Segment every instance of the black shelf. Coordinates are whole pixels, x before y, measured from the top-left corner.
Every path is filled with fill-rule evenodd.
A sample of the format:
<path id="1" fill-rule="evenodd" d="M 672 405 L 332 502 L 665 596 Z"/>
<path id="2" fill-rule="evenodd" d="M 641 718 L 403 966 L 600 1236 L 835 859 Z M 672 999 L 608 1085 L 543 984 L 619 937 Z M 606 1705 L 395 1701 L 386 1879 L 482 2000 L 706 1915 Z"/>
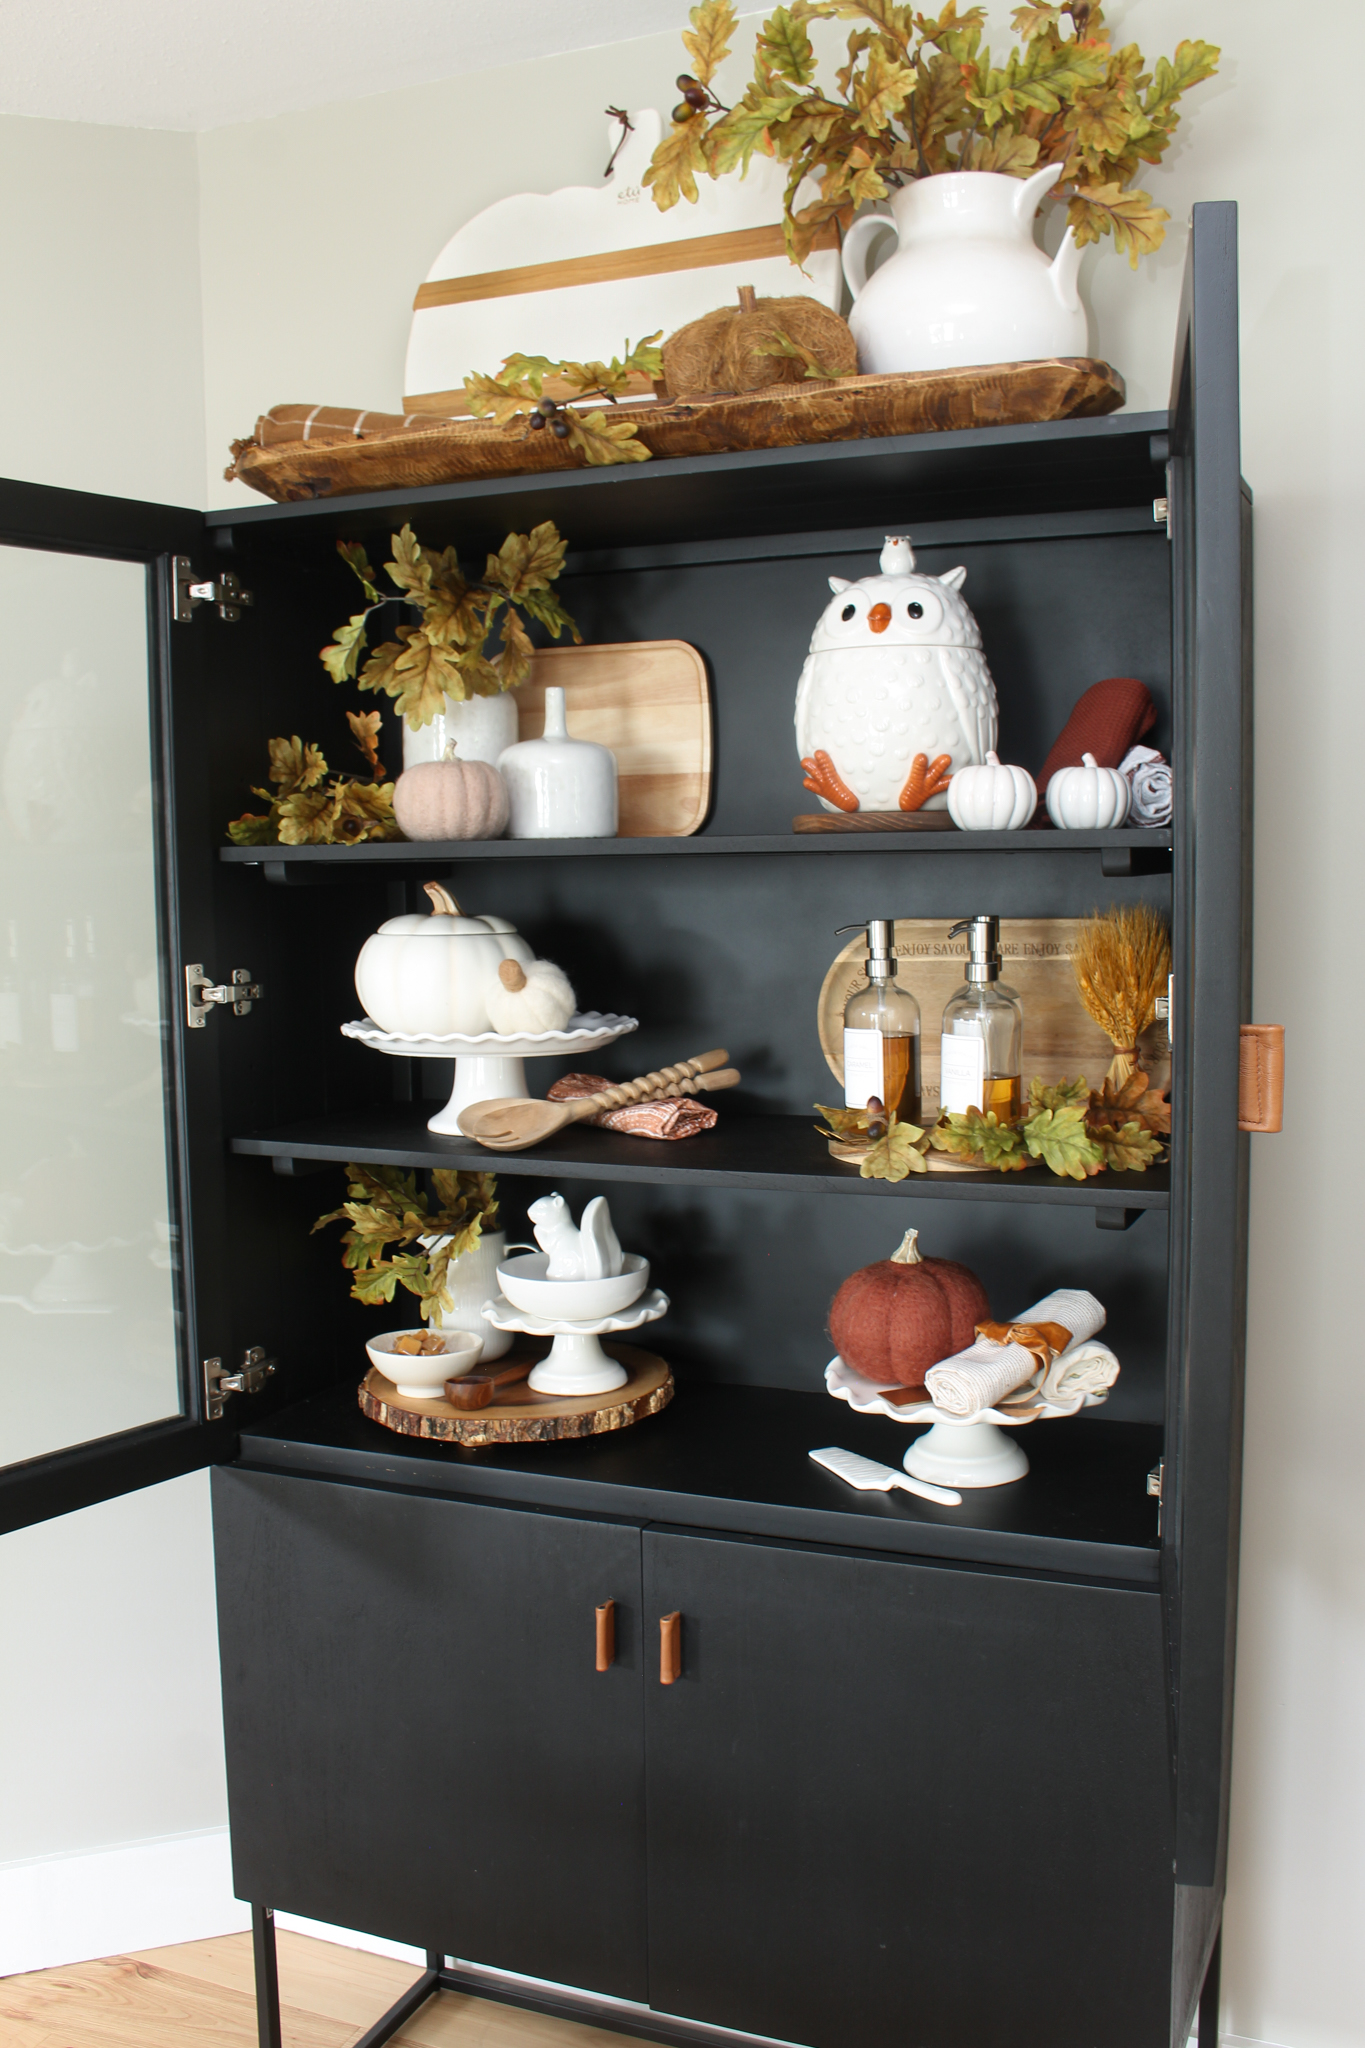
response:
<path id="1" fill-rule="evenodd" d="M 467 1140 L 430 1133 L 425 1121 L 436 1105 L 430 1102 L 351 1110 L 232 1139 L 234 1153 L 296 1163 L 331 1162 L 490 1170 L 503 1174 L 801 1193 L 833 1192 L 898 1198 L 1025 1202 L 1126 1213 L 1170 1208 L 1170 1172 L 1165 1166 L 1138 1173 L 1106 1173 L 1081 1183 L 1060 1178 L 1038 1165 L 1010 1174 L 931 1172 L 897 1183 L 862 1178 L 856 1168 L 834 1160 L 815 1128 L 815 1116 L 740 1114 L 723 1108 L 718 1127 L 694 1138 L 665 1142 L 573 1126 L 538 1147 L 518 1153 L 492 1153 Z"/>
<path id="2" fill-rule="evenodd" d="M 241 1432 L 241 1464 L 367 1484 L 522 1503 L 577 1514 L 613 1515 L 681 1526 L 1155 1585 L 1158 1578 L 1157 1503 L 1146 1494 L 1146 1475 L 1161 1457 L 1162 1433 L 1157 1426 L 1084 1417 L 1033 1424 L 1020 1432 L 1032 1468 L 1024 1480 L 965 1493 L 959 1508 L 944 1507 L 903 1494 L 858 1493 L 811 1461 L 809 1450 L 835 1444 L 897 1467 L 910 1439 L 907 1425 L 855 1413 L 826 1394 L 682 1382 L 668 1410 L 626 1431 L 571 1442 L 469 1449 L 397 1435 L 361 1415 L 350 1383 L 313 1398 Z"/>
<path id="3" fill-rule="evenodd" d="M 1105 874 L 1169 871 L 1172 831 L 1166 827 L 1097 831 L 1030 829 L 1012 832 L 837 833 L 548 840 L 521 840 L 365 843 L 354 847 L 317 845 L 219 848 L 220 862 L 262 868 L 271 882 L 332 879 L 359 867 L 391 868 L 438 863 L 531 859 L 677 857 L 791 854 L 814 856 L 842 854 L 1089 853 L 1100 851 Z"/>
<path id="4" fill-rule="evenodd" d="M 313 535 L 353 535 L 410 521 L 431 527 L 433 511 L 445 509 L 470 544 L 551 519 L 572 536 L 575 550 L 721 540 L 808 530 L 817 506 L 821 527 L 898 530 L 912 523 L 1025 514 L 1045 507 L 1050 514 L 1148 505 L 1163 492 L 1168 415 L 1155 412 L 713 455 L 599 469 L 439 484 L 423 488 L 217 510 L 206 515 L 210 531 L 248 532 L 283 528 Z"/>

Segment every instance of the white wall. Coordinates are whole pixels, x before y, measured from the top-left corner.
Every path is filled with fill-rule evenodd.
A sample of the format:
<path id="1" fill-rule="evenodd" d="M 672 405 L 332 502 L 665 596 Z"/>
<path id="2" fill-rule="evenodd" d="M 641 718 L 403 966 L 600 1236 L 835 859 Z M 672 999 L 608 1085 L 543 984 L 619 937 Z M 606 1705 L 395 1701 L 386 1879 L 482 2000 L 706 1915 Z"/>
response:
<path id="1" fill-rule="evenodd" d="M 1350 1277 L 1360 1264 L 1359 1205 L 1311 1077 L 1341 1071 L 1340 1026 L 1362 1008 L 1350 779 L 1364 740 L 1357 682 L 1365 456 L 1357 367 L 1365 319 L 1347 127 L 1330 109 L 1278 148 L 1290 84 L 1281 13 L 1269 0 L 1134 0 L 1113 12 L 1150 53 L 1197 33 L 1224 45 L 1222 78 L 1194 94 L 1179 148 L 1149 185 L 1180 223 L 1200 197 L 1241 203 L 1244 465 L 1258 496 L 1257 1015 L 1290 1026 L 1289 1130 L 1255 1142 L 1243 1590 L 1223 2025 L 1232 2035 L 1297 2048 L 1348 2048 L 1365 2038 L 1365 2000 L 1355 1925 L 1365 1838 L 1365 1532 L 1359 1517 Z M 219 480 L 227 444 L 270 402 L 299 399 L 390 408 L 399 400 L 411 292 L 459 221 L 504 192 L 595 178 L 605 103 L 669 105 L 680 50 L 668 36 L 424 87 L 200 137 L 208 502 L 250 498 Z M 80 425 L 19 417 L 0 439 L 0 469 L 54 480 L 191 498 L 205 469 L 190 424 L 196 370 L 186 262 L 176 273 L 173 333 L 149 316 L 171 286 L 162 264 L 168 195 L 181 212 L 193 173 L 161 137 L 139 136 L 99 195 L 105 218 L 86 256 L 115 293 L 126 276 L 146 276 L 124 354 L 73 265 L 72 208 L 45 239 L 46 193 L 0 219 L 23 253 L 36 320 L 6 321 L 0 346 L 35 400 L 76 410 Z M 48 1810 L 57 1834 L 86 1806 L 89 1842 L 109 1841 L 116 1810 L 78 1758 L 93 1715 L 126 1714 L 143 1691 L 138 1665 L 164 1676 L 182 1646 L 202 1678 L 206 1648 L 177 1581 L 164 1622 L 151 1602 L 141 1645 L 91 1644 L 82 1696 L 63 1704 L 12 1690 L 2 1711 L 7 1754 L 66 1755 Z M 1135 276 L 1111 253 L 1086 258 L 1095 347 L 1125 370 L 1134 406 L 1164 403 L 1184 236 L 1177 224 L 1162 255 Z M 0 124 L 10 190 L 35 194 L 30 143 L 66 190 L 87 191 L 104 132 Z M 147 1502 L 73 1518 L 68 1528 L 19 1539 L 35 1586 L 55 1592 L 79 1566 L 99 1567 L 106 1516 L 158 1512 Z M 121 422 L 156 391 L 181 423 L 153 459 Z M 152 164 L 165 184 L 144 218 L 120 196 Z M 1331 0 L 1313 19 L 1321 41 L 1356 26 L 1349 0 Z M 35 1615 L 24 1650 L 39 1669 L 58 1624 Z M 208 1695 L 196 1681 L 186 1710 L 196 1728 Z M 145 1833 L 166 1825 L 148 1784 Z"/>

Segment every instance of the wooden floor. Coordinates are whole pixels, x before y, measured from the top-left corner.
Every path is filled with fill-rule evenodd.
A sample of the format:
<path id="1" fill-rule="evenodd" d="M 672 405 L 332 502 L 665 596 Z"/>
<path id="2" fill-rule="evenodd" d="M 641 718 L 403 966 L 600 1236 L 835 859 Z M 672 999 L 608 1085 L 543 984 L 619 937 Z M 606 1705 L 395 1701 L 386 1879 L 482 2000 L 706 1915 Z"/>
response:
<path id="1" fill-rule="evenodd" d="M 239 1934 L 0 1980 L 0 2043 L 5 2048 L 257 2048 L 251 1936 Z M 277 1936 L 283 2029 L 286 2048 L 349 2048 L 420 1974 L 412 1966 L 281 1930 Z M 442 1993 L 425 2005 L 392 2040 L 398 2048 L 622 2048 L 628 2037 L 452 1993 Z"/>

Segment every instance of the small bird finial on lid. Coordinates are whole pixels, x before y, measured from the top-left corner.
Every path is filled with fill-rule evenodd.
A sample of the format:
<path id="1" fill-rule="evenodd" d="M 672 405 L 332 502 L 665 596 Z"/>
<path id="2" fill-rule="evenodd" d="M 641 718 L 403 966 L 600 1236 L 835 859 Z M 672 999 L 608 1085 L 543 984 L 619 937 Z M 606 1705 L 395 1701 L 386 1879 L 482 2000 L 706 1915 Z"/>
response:
<path id="1" fill-rule="evenodd" d="M 892 575 L 910 575 L 914 570 L 914 557 L 910 536 L 887 536 L 878 564 L 883 574 Z"/>

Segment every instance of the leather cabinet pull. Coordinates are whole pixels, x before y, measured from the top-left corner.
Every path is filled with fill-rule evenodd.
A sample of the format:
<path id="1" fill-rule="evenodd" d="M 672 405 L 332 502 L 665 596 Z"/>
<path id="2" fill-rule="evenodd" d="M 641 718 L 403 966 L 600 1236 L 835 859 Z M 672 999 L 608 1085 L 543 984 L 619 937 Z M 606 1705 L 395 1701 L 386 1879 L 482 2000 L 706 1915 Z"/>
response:
<path id="1" fill-rule="evenodd" d="M 596 1670 L 600 1673 L 608 1670 L 615 1660 L 615 1601 L 609 1600 L 597 1606 L 595 1613 L 596 1635 Z"/>
<path id="2" fill-rule="evenodd" d="M 669 1685 L 680 1679 L 682 1668 L 681 1623 L 683 1618 L 678 1610 L 660 1618 L 660 1684 Z"/>
<path id="3" fill-rule="evenodd" d="M 1240 1026 L 1239 1083 L 1239 1129 L 1259 1133 L 1276 1133 L 1282 1130 L 1284 1077 L 1284 1026 L 1251 1024 Z"/>

